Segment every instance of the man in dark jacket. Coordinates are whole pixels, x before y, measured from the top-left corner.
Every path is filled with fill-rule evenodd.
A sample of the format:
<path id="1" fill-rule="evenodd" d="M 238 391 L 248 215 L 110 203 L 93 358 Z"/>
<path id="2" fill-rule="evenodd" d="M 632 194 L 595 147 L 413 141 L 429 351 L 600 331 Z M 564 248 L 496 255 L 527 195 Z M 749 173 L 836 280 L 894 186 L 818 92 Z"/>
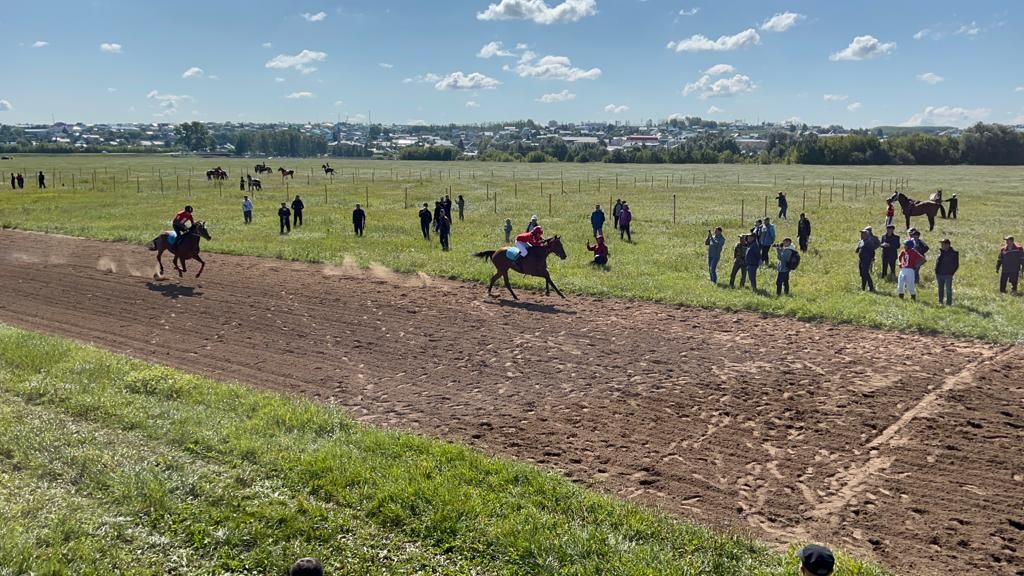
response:
<path id="1" fill-rule="evenodd" d="M 741 234 L 738 241 L 733 250 L 734 261 L 730 277 L 730 288 L 735 288 L 735 278 L 738 272 L 742 273 L 740 285 L 742 289 L 746 282 L 747 275 L 745 258 L 748 247 L 748 240 L 749 236 L 746 234 Z"/>
<path id="2" fill-rule="evenodd" d="M 1000 284 L 1000 292 L 1005 294 L 1008 281 L 1012 287 L 1012 293 L 1016 294 L 1018 290 L 1018 284 L 1021 270 L 1024 265 L 1024 249 L 1019 245 L 1015 244 L 1013 235 L 1005 237 L 1005 245 L 1001 248 L 996 267 L 998 273 L 1001 269 Z"/>
<path id="3" fill-rule="evenodd" d="M 757 270 L 761 263 L 761 247 L 756 239 L 752 239 L 749 243 L 745 255 L 745 262 L 748 278 L 753 292 L 757 292 Z"/>
<path id="4" fill-rule="evenodd" d="M 451 226 L 451 223 L 449 219 L 446 215 L 442 214 L 440 220 L 437 224 L 440 242 L 443 251 L 449 251 L 449 238 Z"/>
<path id="5" fill-rule="evenodd" d="M 882 268 L 881 275 L 883 278 L 887 277 L 887 271 L 893 277 L 895 276 L 896 262 L 901 244 L 899 236 L 894 233 L 895 227 L 891 224 L 886 226 L 886 232 L 881 239 L 882 259 Z"/>
<path id="6" fill-rule="evenodd" d="M 423 203 L 423 207 L 419 212 L 419 219 L 421 227 L 421 231 L 424 239 L 429 240 L 430 238 L 430 225 L 432 221 L 432 216 L 427 203 Z"/>
<path id="7" fill-rule="evenodd" d="M 291 204 L 291 207 L 293 215 L 293 227 L 299 227 L 303 225 L 303 217 L 304 203 L 297 194 Z"/>
<path id="8" fill-rule="evenodd" d="M 290 234 L 291 226 L 290 219 L 291 213 L 285 202 L 282 202 L 278 212 L 280 223 L 280 234 L 285 234 L 287 230 Z"/>
<path id="9" fill-rule="evenodd" d="M 930 248 L 921 238 L 920 232 L 915 228 L 911 228 L 908 232 L 911 239 L 914 243 L 914 248 L 920 255 L 925 257 Z M 920 273 L 920 269 L 923 264 L 923 261 L 922 264 L 917 266 L 914 270 L 915 278 L 915 284 L 919 286 L 921 284 Z"/>
<path id="10" fill-rule="evenodd" d="M 878 241 L 873 235 L 870 228 L 865 228 L 861 233 L 861 239 L 855 251 L 858 255 L 859 259 L 859 270 L 862 286 L 862 291 L 868 289 L 872 292 L 875 292 L 875 288 L 871 274 L 871 270 L 875 256 L 876 251 L 879 245 Z"/>
<path id="11" fill-rule="evenodd" d="M 957 219 L 958 199 L 956 194 L 952 194 L 945 202 L 949 203 L 949 207 L 947 213 L 948 218 L 953 219 Z"/>
<path id="12" fill-rule="evenodd" d="M 788 219 L 788 201 L 784 192 L 779 192 L 776 198 L 779 209 L 778 217 L 784 219 Z"/>
<path id="13" fill-rule="evenodd" d="M 800 252 L 807 252 L 808 243 L 811 233 L 811 223 L 804 213 L 801 213 L 798 223 L 798 228 L 797 233 Z"/>
<path id="14" fill-rule="evenodd" d="M 434 229 L 436 233 L 440 220 L 444 213 L 443 202 L 443 197 L 435 202 L 433 217 Z"/>
<path id="15" fill-rule="evenodd" d="M 590 218 L 594 237 L 603 236 L 603 226 L 605 222 L 605 215 L 600 205 L 596 205 L 595 209 L 592 213 Z"/>
<path id="16" fill-rule="evenodd" d="M 363 236 L 366 218 L 365 211 L 362 209 L 360 204 L 357 204 L 352 214 L 352 220 L 356 236 Z"/>
<path id="17" fill-rule="evenodd" d="M 622 203 L 621 199 L 616 199 L 615 206 L 614 204 L 612 212 L 613 227 L 618 230 L 618 223 L 619 217 L 622 207 Z"/>
<path id="18" fill-rule="evenodd" d="M 951 306 L 953 301 L 953 277 L 959 266 L 959 257 L 958 252 L 951 247 L 951 242 L 947 237 L 940 242 L 940 251 L 936 263 L 935 273 L 938 285 L 938 291 L 939 305 L 942 305 L 945 297 L 945 306 Z"/>

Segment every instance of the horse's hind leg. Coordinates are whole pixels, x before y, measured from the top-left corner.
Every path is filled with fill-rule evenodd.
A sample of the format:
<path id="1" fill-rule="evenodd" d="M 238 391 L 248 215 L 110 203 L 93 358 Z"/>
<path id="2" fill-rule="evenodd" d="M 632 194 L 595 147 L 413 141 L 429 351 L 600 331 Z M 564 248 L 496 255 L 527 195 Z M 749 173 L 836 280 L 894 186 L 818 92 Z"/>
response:
<path id="1" fill-rule="evenodd" d="M 506 269 L 503 273 L 503 278 L 505 286 L 513 297 L 513 299 L 518 300 L 518 298 L 515 294 L 511 287 L 508 275 L 508 270 Z"/>
<path id="2" fill-rule="evenodd" d="M 551 279 L 549 275 L 545 277 L 547 284 L 549 284 L 551 288 L 553 288 L 556 292 L 561 298 L 565 299 L 565 297 L 560 291 Z"/>
<path id="3" fill-rule="evenodd" d="M 496 272 L 492 277 L 489 284 L 488 289 L 488 295 L 493 297 L 492 290 L 493 286 L 501 275 L 501 272 Z"/>
<path id="4" fill-rule="evenodd" d="M 929 231 L 933 231 L 935 223 L 935 215 L 936 214 L 932 213 L 928 215 L 929 223 Z"/>
<path id="5" fill-rule="evenodd" d="M 205 262 L 198 256 L 200 255 L 196 255 L 194 258 L 199 262 L 200 262 L 201 266 L 199 270 L 196 275 L 196 278 L 199 278 L 203 271 L 205 267 Z"/>
<path id="6" fill-rule="evenodd" d="M 159 249 L 157 253 L 156 260 L 157 258 L 159 269 L 159 273 L 162 277 L 164 273 L 164 268 L 162 264 L 162 260 L 161 257 L 164 251 L 163 249 Z"/>

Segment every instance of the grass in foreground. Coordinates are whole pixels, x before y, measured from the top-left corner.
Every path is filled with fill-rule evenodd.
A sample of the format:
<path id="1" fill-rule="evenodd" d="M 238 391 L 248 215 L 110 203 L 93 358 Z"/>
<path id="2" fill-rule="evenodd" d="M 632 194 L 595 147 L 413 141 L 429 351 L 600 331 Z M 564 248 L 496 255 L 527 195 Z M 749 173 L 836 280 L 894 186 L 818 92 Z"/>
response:
<path id="1" fill-rule="evenodd" d="M 0 517 L 0 574 L 284 574 L 293 559 L 310 554 L 324 559 L 330 574 L 618 574 L 789 575 L 796 572 L 796 559 L 739 538 L 723 535 L 596 493 L 529 466 L 486 457 L 467 448 L 413 436 L 364 428 L 330 407 L 199 378 L 55 338 L 0 326 Z M 875 568 L 842 556 L 837 576 L 884 574 Z"/>
<path id="2" fill-rule="evenodd" d="M 320 171 L 321 160 L 274 159 L 270 164 L 296 168 L 298 176 L 285 184 L 279 176 L 264 176 L 265 191 L 256 193 L 255 224 L 243 226 L 237 177 L 251 170 L 257 159 L 78 156 L 21 156 L 0 166 L 4 170 L 46 171 L 51 188 L 10 193 L 0 187 L 0 226 L 145 244 L 188 202 L 211 224 L 214 241 L 203 246 L 208 251 L 330 263 L 349 259 L 365 267 L 376 262 L 400 272 L 414 272 L 473 281 L 488 281 L 493 268 L 468 253 L 504 245 L 501 225 L 507 216 L 520 232 L 532 213 L 538 215 L 548 235 L 561 234 L 567 243 L 568 260 L 552 264 L 554 278 L 563 291 L 734 310 L 745 310 L 885 328 L 968 336 L 999 342 L 1024 342 L 1024 300 L 999 295 L 995 261 L 1004 234 L 1024 237 L 1019 210 L 1024 173 L 1014 167 L 845 167 L 714 165 L 709 166 L 565 165 L 334 161 L 339 176 L 330 181 Z M 855 249 L 861 227 L 871 224 L 880 236 L 889 183 L 901 178 L 910 179 L 912 198 L 924 199 L 937 187 L 961 197 L 959 220 L 938 220 L 935 231 L 923 235 L 931 247 L 917 304 L 895 299 L 895 282 L 879 280 L 879 296 L 860 292 Z M 718 272 L 727 283 L 736 235 L 764 213 L 767 195 L 769 215 L 777 213 L 774 197 L 785 190 L 790 198 L 790 220 L 778 223 L 778 237 L 795 236 L 798 213 L 806 211 L 814 226 L 811 250 L 791 279 L 793 297 L 774 298 L 774 270 L 759 273 L 759 282 L 773 293 L 770 297 L 712 286 L 707 280 L 705 238 L 706 230 L 722 225 L 729 241 Z M 608 214 L 613 198 L 626 198 L 634 211 L 634 244 L 621 242 L 608 224 L 611 270 L 593 270 L 583 243 L 590 238 L 589 214 L 599 202 Z M 442 253 L 436 239 L 427 244 L 420 236 L 416 210 L 448 191 L 467 199 L 466 221 L 454 223 L 451 253 Z M 942 237 L 949 236 L 962 257 L 955 283 L 956 307 L 938 307 L 933 263 Z M 285 238 L 278 235 L 276 207 L 300 193 L 307 204 L 306 225 Z M 351 230 L 351 207 L 369 199 L 366 237 L 356 239 Z M 232 176 L 220 188 L 206 181 L 203 171 L 220 163 Z M 515 286 L 540 288 L 542 281 L 515 277 Z M 149 262 L 153 255 L 140 248 L 139 262 Z M 915 219 L 914 225 L 927 231 L 927 220 Z M 218 274 L 214 258 L 206 274 Z"/>

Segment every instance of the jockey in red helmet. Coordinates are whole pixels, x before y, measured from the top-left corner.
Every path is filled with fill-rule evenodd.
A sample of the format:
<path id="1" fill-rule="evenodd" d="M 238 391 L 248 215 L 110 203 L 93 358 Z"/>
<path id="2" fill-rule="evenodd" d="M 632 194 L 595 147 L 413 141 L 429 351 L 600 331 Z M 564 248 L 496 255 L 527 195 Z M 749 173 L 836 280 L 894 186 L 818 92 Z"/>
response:
<path id="1" fill-rule="evenodd" d="M 519 249 L 522 256 L 523 257 L 527 256 L 529 246 L 540 246 L 543 241 L 543 230 L 541 226 L 536 226 L 529 232 L 522 233 L 517 236 L 515 246 Z"/>
<path id="2" fill-rule="evenodd" d="M 193 216 L 192 214 L 193 210 L 192 206 L 185 206 L 185 209 L 175 215 L 172 221 L 172 228 L 179 237 L 183 236 L 189 232 L 194 222 Z M 185 222 L 189 222 L 189 227 L 186 227 Z"/>

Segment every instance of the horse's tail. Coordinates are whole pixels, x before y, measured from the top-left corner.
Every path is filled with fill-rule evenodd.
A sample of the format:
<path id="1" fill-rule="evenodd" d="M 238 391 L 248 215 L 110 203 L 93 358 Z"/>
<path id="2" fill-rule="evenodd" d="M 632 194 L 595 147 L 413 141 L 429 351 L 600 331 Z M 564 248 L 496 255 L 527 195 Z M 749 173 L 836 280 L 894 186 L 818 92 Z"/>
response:
<path id="1" fill-rule="evenodd" d="M 152 240 L 147 246 L 148 250 L 152 251 L 156 251 L 157 250 L 156 243 L 156 239 Z"/>
<path id="2" fill-rule="evenodd" d="M 472 256 L 484 259 L 491 259 L 496 251 L 494 250 L 485 250 L 487 251 L 482 251 L 472 254 Z"/>

